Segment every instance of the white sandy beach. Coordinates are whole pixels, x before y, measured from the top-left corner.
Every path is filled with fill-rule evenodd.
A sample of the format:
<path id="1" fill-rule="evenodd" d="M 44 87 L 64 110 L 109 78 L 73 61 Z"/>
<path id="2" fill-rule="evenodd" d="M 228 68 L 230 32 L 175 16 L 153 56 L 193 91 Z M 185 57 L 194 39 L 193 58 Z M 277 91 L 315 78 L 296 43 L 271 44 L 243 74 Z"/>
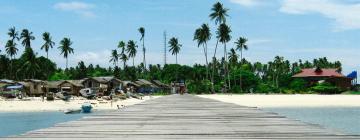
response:
<path id="1" fill-rule="evenodd" d="M 265 108 L 268 107 L 360 107 L 360 95 L 312 95 L 308 94 L 282 95 L 256 95 L 252 94 L 238 95 L 232 95 L 216 94 L 214 95 L 199 95 L 200 97 L 218 100 L 221 101 L 245 106 Z"/>
<path id="2" fill-rule="evenodd" d="M 28 101 L 6 100 L 0 100 L 0 112 L 31 112 L 52 111 L 63 111 L 67 109 L 79 109 L 84 102 L 88 102 L 92 103 L 94 111 L 95 110 L 113 110 L 117 109 L 117 105 L 121 106 L 122 105 L 127 106 L 137 104 L 150 99 L 154 99 L 160 97 L 158 96 L 152 96 L 151 98 L 147 96 L 146 96 L 141 100 L 133 98 L 132 98 L 124 100 L 119 100 L 115 102 L 113 102 L 105 100 L 100 101 L 96 100 L 88 100 L 79 98 L 75 99 L 71 99 L 69 102 L 61 101 L 63 100 L 47 101 L 43 101 L 39 98 Z"/>

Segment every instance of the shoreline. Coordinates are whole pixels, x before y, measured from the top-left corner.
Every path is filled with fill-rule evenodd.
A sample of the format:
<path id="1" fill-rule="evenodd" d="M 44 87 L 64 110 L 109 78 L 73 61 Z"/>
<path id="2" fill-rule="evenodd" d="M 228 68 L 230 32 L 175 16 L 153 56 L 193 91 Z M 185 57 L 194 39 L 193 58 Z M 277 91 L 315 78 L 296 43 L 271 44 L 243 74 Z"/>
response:
<path id="1" fill-rule="evenodd" d="M 295 107 L 360 107 L 360 95 L 325 95 L 303 94 L 295 94 L 291 95 L 277 94 L 264 95 L 256 94 L 240 94 L 242 95 L 234 94 L 230 95 L 226 94 L 212 94 L 210 95 L 196 95 L 200 97 L 212 99 L 229 103 L 233 103 L 239 105 L 252 107 L 265 108 L 285 108 L 290 107 L 288 108 Z"/>
<path id="2" fill-rule="evenodd" d="M 95 111 L 107 111 L 118 110 L 117 105 L 121 106 L 119 107 L 126 106 L 124 107 L 129 106 L 143 102 L 148 100 L 158 98 L 162 96 L 152 96 L 151 98 L 148 96 L 144 96 L 142 100 L 133 98 L 131 98 L 124 100 L 110 101 L 112 100 L 106 101 L 108 100 L 89 100 L 81 98 L 79 98 L 71 99 L 70 101 L 66 102 L 62 100 L 46 101 L 38 100 L 38 99 L 26 101 L 16 100 L 0 100 L 0 113 L 9 113 L 30 112 L 61 112 L 68 109 L 80 109 L 81 105 L 85 102 L 89 102 L 92 104 L 94 112 Z"/>

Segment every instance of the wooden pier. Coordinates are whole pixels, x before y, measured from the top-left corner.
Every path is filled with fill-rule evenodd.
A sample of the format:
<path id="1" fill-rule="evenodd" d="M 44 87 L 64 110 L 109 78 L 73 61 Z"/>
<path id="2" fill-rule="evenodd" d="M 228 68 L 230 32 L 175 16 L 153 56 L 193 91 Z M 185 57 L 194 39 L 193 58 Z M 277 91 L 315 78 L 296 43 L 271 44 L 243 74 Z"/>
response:
<path id="1" fill-rule="evenodd" d="M 296 120 L 292 120 L 277 114 L 263 111 L 257 108 L 246 107 L 199 97 L 190 95 L 172 95 L 151 100 L 116 111 L 88 116 L 76 121 L 61 123 L 49 128 L 32 131 L 25 134 L 13 137 L 3 139 L 20 139 L 24 140 L 39 139 L 81 139 L 85 140 L 106 139 L 130 140 L 147 139 L 192 139 L 196 140 L 205 139 L 280 139 L 286 140 L 291 139 L 302 139 L 306 140 L 319 139 L 329 140 L 336 139 L 360 139 L 360 136 L 348 135 L 316 125 L 304 123 Z"/>

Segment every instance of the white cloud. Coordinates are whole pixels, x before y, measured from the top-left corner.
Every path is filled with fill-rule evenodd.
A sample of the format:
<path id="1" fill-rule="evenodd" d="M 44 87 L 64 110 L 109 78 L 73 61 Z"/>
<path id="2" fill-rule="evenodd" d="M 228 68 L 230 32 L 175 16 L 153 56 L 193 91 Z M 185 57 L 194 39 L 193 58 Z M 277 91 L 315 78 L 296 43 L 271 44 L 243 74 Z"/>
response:
<path id="1" fill-rule="evenodd" d="M 64 2 L 56 3 L 54 6 L 55 9 L 64 11 L 68 11 L 73 12 L 82 16 L 85 17 L 89 18 L 97 16 L 90 10 L 92 9 L 96 6 L 92 4 L 81 2 L 72 1 L 74 2 Z"/>
<path id="2" fill-rule="evenodd" d="M 103 66 L 108 66 L 110 63 L 110 65 L 113 64 L 109 62 L 110 58 L 110 54 L 111 54 L 110 50 L 103 50 L 105 51 L 93 52 L 89 51 L 87 52 L 82 52 L 75 55 L 73 59 L 76 64 L 77 64 L 77 62 L 83 61 L 87 64 L 91 64 L 89 63 L 95 64 L 99 64 Z"/>
<path id="3" fill-rule="evenodd" d="M 234 3 L 239 4 L 246 7 L 251 7 L 259 5 L 261 0 L 230 0 L 230 2 Z"/>
<path id="4" fill-rule="evenodd" d="M 292 14 L 304 14 L 315 13 L 320 14 L 330 19 L 333 19 L 335 23 L 334 22 L 335 27 L 334 30 L 337 31 L 347 30 L 354 29 L 360 29 L 360 3 L 353 4 L 345 3 L 343 2 L 345 1 L 327 0 L 284 0 L 280 9 L 280 11 L 285 13 Z"/>

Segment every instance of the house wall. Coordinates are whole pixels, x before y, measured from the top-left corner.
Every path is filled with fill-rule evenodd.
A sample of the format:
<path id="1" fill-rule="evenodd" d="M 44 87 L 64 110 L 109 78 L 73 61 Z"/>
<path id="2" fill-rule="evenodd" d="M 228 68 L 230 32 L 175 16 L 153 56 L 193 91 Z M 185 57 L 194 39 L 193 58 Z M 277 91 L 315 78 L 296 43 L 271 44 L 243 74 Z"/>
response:
<path id="1" fill-rule="evenodd" d="M 95 80 L 91 79 L 88 79 L 84 81 L 83 84 L 85 88 L 99 88 L 100 87 L 100 83 Z"/>
<path id="2" fill-rule="evenodd" d="M 79 96 L 80 94 L 80 92 L 79 92 L 81 88 L 82 87 L 78 87 L 70 83 L 66 82 L 64 83 L 63 83 L 59 85 L 60 87 L 60 89 L 64 87 L 70 87 L 70 94 L 73 95 Z"/>

